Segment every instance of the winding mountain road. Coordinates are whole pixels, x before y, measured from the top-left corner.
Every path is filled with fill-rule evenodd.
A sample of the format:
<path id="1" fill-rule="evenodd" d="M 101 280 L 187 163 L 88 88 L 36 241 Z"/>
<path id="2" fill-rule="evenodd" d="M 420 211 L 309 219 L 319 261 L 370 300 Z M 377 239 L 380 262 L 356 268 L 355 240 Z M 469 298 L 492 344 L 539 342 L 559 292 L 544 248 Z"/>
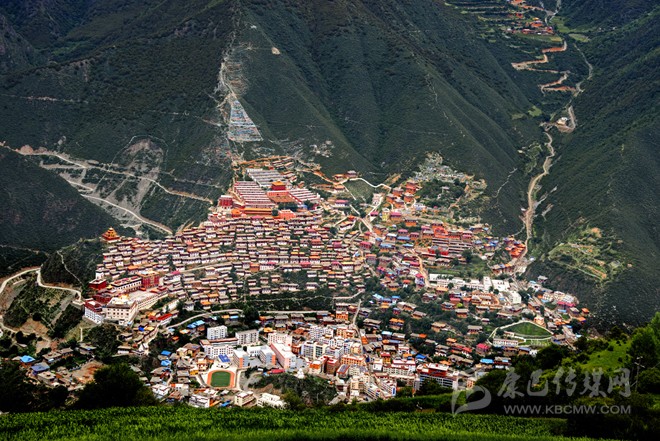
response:
<path id="1" fill-rule="evenodd" d="M 547 129 L 544 134 L 548 137 L 548 142 L 546 143 L 549 153 L 546 157 L 543 164 L 542 172 L 533 177 L 530 181 L 527 192 L 527 208 L 523 216 L 523 220 L 526 232 L 525 247 L 517 261 L 521 261 L 525 256 L 529 246 L 529 242 L 533 235 L 533 224 L 537 202 L 535 198 L 535 194 L 536 188 L 542 178 L 548 175 L 552 164 L 552 160 L 554 157 L 556 152 L 552 144 L 554 139 Z"/>
<path id="2" fill-rule="evenodd" d="M 172 236 L 173 231 L 166 226 L 158 222 L 147 219 L 140 215 L 128 209 L 106 200 L 98 197 L 84 194 L 80 194 L 85 198 L 101 202 L 112 206 L 123 211 L 128 213 L 137 219 L 141 222 L 152 226 Z"/>

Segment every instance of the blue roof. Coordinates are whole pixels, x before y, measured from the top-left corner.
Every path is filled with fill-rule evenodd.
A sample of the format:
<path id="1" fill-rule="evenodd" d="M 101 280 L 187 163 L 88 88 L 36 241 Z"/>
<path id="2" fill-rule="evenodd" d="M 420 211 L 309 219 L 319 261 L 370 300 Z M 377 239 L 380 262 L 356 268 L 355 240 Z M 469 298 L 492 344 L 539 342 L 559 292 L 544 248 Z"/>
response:
<path id="1" fill-rule="evenodd" d="M 32 367 L 33 372 L 36 373 L 43 372 L 48 370 L 51 368 L 45 363 L 40 363 L 33 366 Z"/>
<path id="2" fill-rule="evenodd" d="M 163 350 L 160 355 L 167 356 L 169 357 L 172 353 L 171 351 Z"/>
<path id="3" fill-rule="evenodd" d="M 161 361 L 161 366 L 170 366 L 172 364 L 171 360 L 165 360 Z"/>
<path id="4" fill-rule="evenodd" d="M 36 360 L 32 357 L 28 355 L 23 355 L 25 356 L 21 356 L 20 359 L 22 363 L 30 363 L 35 361 Z"/>
<path id="5" fill-rule="evenodd" d="M 493 364 L 494 362 L 494 360 L 492 359 L 484 358 L 480 360 L 481 363 L 486 364 Z"/>
<path id="6" fill-rule="evenodd" d="M 219 360 L 224 363 L 228 363 L 230 360 L 228 356 L 223 354 L 220 354 L 218 357 Z"/>
<path id="7" fill-rule="evenodd" d="M 414 358 L 418 359 L 423 360 L 427 358 L 426 356 L 422 354 L 419 354 Z"/>

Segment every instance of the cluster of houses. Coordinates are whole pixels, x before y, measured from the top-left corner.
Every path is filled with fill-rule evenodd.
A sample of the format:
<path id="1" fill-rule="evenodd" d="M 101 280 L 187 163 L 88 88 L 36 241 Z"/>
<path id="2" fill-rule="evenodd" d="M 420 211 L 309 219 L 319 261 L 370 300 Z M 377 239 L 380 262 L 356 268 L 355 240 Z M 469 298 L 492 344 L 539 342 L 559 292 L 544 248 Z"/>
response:
<path id="1" fill-rule="evenodd" d="M 118 237 L 113 229 L 102 235 L 108 246 L 96 271 L 96 279 L 89 284 L 95 294 L 85 304 L 85 316 L 96 323 L 108 320 L 124 325 L 130 324 L 139 312 L 166 298 L 178 299 L 193 307 L 196 302 L 207 309 L 216 304 L 226 304 L 237 299 L 240 294 L 255 295 L 266 295 L 307 290 L 312 292 L 324 284 L 332 290 L 353 287 L 359 291 L 364 289 L 362 272 L 365 260 L 358 254 L 358 247 L 351 238 L 333 238 L 327 227 L 321 226 L 322 216 L 311 211 L 289 219 L 260 216 L 234 218 L 215 213 L 209 216 L 209 220 L 196 227 L 187 229 L 163 240 L 148 240 Z M 305 273 L 305 284 L 286 282 L 287 273 Z"/>
<path id="2" fill-rule="evenodd" d="M 75 348 L 66 347 L 58 349 L 36 357 L 25 355 L 16 356 L 11 360 L 18 363 L 25 371 L 28 377 L 33 380 L 49 387 L 64 386 L 70 391 L 80 390 L 93 379 L 93 373 L 101 364 L 93 360 L 95 347 L 85 343 L 79 343 Z"/>
<path id="3" fill-rule="evenodd" d="M 284 405 L 277 397 L 245 391 L 233 395 L 233 401 L 211 385 L 211 374 L 221 369 L 234 374 L 257 365 L 272 375 L 287 371 L 301 375 L 318 375 L 333 382 L 341 399 L 392 398 L 401 383 L 418 389 L 428 379 L 450 388 L 469 387 L 488 370 L 508 367 L 512 356 L 533 350 L 507 334 L 484 342 L 484 328 L 491 328 L 489 317 L 513 321 L 528 313 L 534 317 L 534 322 L 555 334 L 557 343 L 571 342 L 575 337 L 567 323 L 574 318 L 583 320 L 588 311 L 578 309 L 575 297 L 543 288 L 543 280 L 529 284 L 537 294 L 528 302 L 523 302 L 517 285 L 490 276 L 471 280 L 431 273 L 444 267 L 466 264 L 474 253 L 487 261 L 500 248 L 514 258 L 524 252 L 524 244 L 512 238 L 501 239 L 490 236 L 488 226 L 454 227 L 421 215 L 424 208 L 417 200 L 421 184 L 411 179 L 383 196 L 384 208 L 374 209 L 363 218 L 345 215 L 350 202 L 337 199 L 331 205 L 296 182 L 295 174 L 261 167 L 258 161 L 243 170 L 248 179 L 235 182 L 230 194 L 219 197 L 218 206 L 203 223 L 159 240 L 121 237 L 111 228 L 102 237 L 107 246 L 90 287 L 92 294 L 84 303 L 84 317 L 94 323 L 111 322 L 123 327 L 118 354 L 146 354 L 151 340 L 163 334 L 176 349 L 160 353 L 161 365 L 143 378 L 157 397 L 169 401 L 183 401 L 198 407 L 233 404 L 238 406 L 265 405 L 277 407 Z M 350 298 L 366 292 L 365 277 L 377 276 L 384 290 L 365 297 L 370 305 L 336 303 L 335 310 L 260 316 L 259 328 L 231 332 L 232 327 L 241 323 L 241 310 L 222 310 L 223 325 L 208 314 L 196 321 L 174 324 L 182 310 L 215 310 L 232 302 L 301 291 L 312 292 L 323 288 L 348 292 Z M 401 299 L 395 292 L 412 286 L 424 304 L 437 303 L 456 323 L 429 320 L 426 308 Z M 426 333 L 409 333 L 411 320 L 429 327 Z M 494 274 L 512 271 L 511 265 L 492 266 Z M 193 342 L 178 346 L 177 333 L 186 334 Z M 429 337 L 446 331 L 454 335 L 439 342 Z M 271 158 L 283 167 L 290 167 L 285 157 Z M 420 344 L 434 349 L 421 354 L 414 348 Z M 455 328 L 462 320 L 469 320 L 464 333 Z M 350 172 L 334 179 L 355 179 L 358 174 Z M 393 313 L 385 321 L 378 318 L 383 310 Z M 328 213 L 338 218 L 338 222 L 328 223 Z"/>

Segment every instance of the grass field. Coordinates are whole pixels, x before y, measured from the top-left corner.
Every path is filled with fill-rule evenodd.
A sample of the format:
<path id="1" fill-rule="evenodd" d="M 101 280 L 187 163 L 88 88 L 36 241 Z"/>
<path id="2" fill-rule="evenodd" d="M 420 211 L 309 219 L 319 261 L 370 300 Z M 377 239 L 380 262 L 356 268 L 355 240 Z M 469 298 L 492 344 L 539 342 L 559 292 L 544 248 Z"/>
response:
<path id="1" fill-rule="evenodd" d="M 617 342 L 611 342 L 612 350 L 604 349 L 605 350 L 595 352 L 590 355 L 588 362 L 584 365 L 586 370 L 591 370 L 601 368 L 605 371 L 614 370 L 622 366 L 623 361 L 625 361 L 627 351 L 630 345 L 630 340 L 621 343 Z"/>
<path id="2" fill-rule="evenodd" d="M 354 181 L 349 181 L 344 183 L 345 186 L 351 194 L 358 200 L 365 202 L 371 202 L 372 197 L 374 190 L 371 186 L 362 181 L 356 180 Z"/>
<path id="3" fill-rule="evenodd" d="M 232 382 L 232 376 L 231 372 L 225 371 L 216 371 L 211 374 L 211 380 L 210 382 L 211 386 L 224 388 L 225 387 L 230 387 Z"/>
<path id="4" fill-rule="evenodd" d="M 550 337 L 551 333 L 549 331 L 533 323 L 528 322 L 524 322 L 506 328 L 505 331 L 510 331 L 522 336 Z"/>

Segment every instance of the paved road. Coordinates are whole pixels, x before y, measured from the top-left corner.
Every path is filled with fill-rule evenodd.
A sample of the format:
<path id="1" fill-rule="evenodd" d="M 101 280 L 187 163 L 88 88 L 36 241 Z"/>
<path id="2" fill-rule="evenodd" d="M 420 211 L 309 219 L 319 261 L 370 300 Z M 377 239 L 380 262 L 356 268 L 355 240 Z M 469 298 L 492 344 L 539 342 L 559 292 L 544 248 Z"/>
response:
<path id="1" fill-rule="evenodd" d="M 35 272 L 37 275 L 37 283 L 39 287 L 50 289 L 57 289 L 73 293 L 76 297 L 75 303 L 82 304 L 82 296 L 81 291 L 72 288 L 68 288 L 44 284 L 42 280 L 40 267 L 32 267 L 20 271 L 6 278 L 0 286 L 0 295 L 3 294 L 5 289 L 12 280 L 19 278 L 31 272 Z M 17 331 L 7 327 L 4 324 L 2 315 L 0 317 L 0 328 L 12 331 Z"/>
<path id="2" fill-rule="evenodd" d="M 30 272 L 39 271 L 41 267 L 31 267 L 33 268 L 28 268 L 21 271 L 15 274 L 10 276 L 4 280 L 0 286 L 0 294 L 2 294 L 8 283 L 12 280 L 20 277 Z"/>
<path id="3" fill-rule="evenodd" d="M 170 235 L 172 235 L 173 231 L 164 225 L 160 223 L 147 219 L 140 215 L 126 208 L 113 203 L 101 198 L 85 194 L 81 194 L 83 197 L 105 203 L 130 214 L 136 218 L 143 223 L 150 225 L 160 230 L 165 232 Z"/>
<path id="4" fill-rule="evenodd" d="M 40 267 L 33 267 L 21 271 L 11 276 L 4 280 L 0 286 L 0 294 L 2 294 L 10 281 L 31 272 L 36 272 L 37 276 L 37 282 L 38 286 L 48 289 L 54 289 L 67 291 L 72 293 L 76 295 L 78 301 L 81 301 L 81 291 L 73 288 L 69 288 L 52 285 L 50 285 L 43 283 L 40 270 Z"/>
<path id="5" fill-rule="evenodd" d="M 55 289 L 67 291 L 73 293 L 77 298 L 78 302 L 82 302 L 82 296 L 81 291 L 73 288 L 69 288 L 51 285 L 43 284 L 41 274 L 41 270 L 40 268 L 36 270 L 37 278 L 37 283 L 40 287 L 50 289 Z"/>

